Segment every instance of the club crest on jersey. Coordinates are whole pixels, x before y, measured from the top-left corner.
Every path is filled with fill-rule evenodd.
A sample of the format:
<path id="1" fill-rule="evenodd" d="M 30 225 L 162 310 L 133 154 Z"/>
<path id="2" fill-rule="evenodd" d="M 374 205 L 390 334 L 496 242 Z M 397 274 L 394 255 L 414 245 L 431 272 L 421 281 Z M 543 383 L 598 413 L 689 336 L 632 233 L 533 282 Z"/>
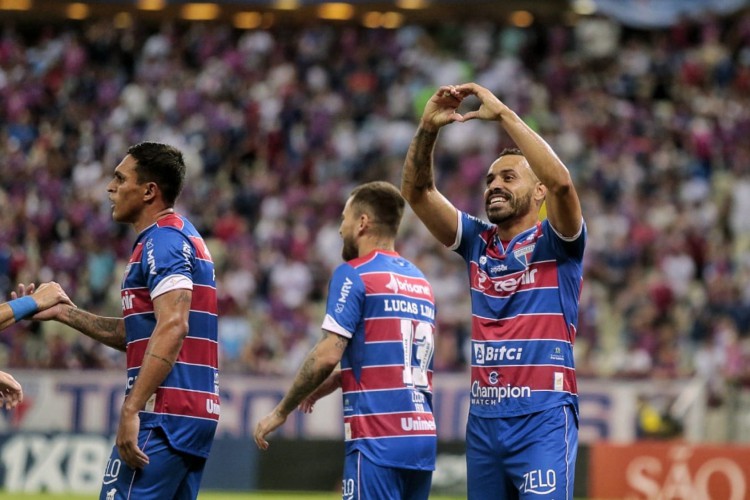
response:
<path id="1" fill-rule="evenodd" d="M 535 247 L 535 243 L 527 245 L 513 251 L 513 253 L 516 259 L 524 265 L 527 266 L 529 265 L 528 256 L 533 252 Z"/>

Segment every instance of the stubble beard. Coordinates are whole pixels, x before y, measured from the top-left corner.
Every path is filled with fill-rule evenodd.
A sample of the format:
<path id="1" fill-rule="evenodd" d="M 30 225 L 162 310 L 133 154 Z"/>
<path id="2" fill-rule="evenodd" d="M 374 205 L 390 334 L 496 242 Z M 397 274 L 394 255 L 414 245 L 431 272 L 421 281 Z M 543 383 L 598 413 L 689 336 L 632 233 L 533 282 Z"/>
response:
<path id="1" fill-rule="evenodd" d="M 347 262 L 358 257 L 358 250 L 355 244 L 350 239 L 345 238 L 343 241 L 342 255 L 342 259 Z"/>
<path id="2" fill-rule="evenodd" d="M 524 217 L 530 212 L 532 199 L 531 192 L 521 197 L 511 196 L 508 204 L 509 206 L 509 211 L 505 212 L 495 209 L 491 209 L 488 205 L 486 208 L 486 213 L 489 221 L 494 224 L 500 226 Z"/>

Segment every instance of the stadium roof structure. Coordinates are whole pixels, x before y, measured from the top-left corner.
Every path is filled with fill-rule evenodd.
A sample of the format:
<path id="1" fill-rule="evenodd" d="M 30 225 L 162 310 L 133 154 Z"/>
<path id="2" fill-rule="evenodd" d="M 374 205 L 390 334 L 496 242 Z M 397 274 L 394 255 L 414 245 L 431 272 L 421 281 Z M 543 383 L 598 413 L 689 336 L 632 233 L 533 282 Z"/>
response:
<path id="1" fill-rule="evenodd" d="M 268 24 L 305 23 L 324 21 L 369 25 L 375 19 L 385 19 L 382 27 L 396 27 L 405 23 L 443 23 L 476 19 L 527 26 L 539 19 L 558 19 L 572 13 L 568 0 L 331 0 L 206 0 L 196 1 L 174 0 L 0 0 L 0 18 L 37 24 L 42 23 L 120 16 L 123 20 L 136 18 L 141 22 L 159 22 L 166 19 L 190 21 L 226 21 L 234 23 L 238 28 L 261 28 Z"/>

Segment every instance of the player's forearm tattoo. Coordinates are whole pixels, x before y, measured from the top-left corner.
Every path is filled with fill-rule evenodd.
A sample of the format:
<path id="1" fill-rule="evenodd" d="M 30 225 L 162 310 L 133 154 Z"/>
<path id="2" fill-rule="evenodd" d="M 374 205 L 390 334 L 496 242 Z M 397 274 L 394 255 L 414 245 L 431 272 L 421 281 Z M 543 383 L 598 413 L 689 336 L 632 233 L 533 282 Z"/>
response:
<path id="1" fill-rule="evenodd" d="M 123 320 L 116 318 L 98 316 L 75 308 L 68 309 L 63 322 L 80 331 L 91 338 L 117 350 L 126 351 L 126 343 Z"/>
<path id="2" fill-rule="evenodd" d="M 336 335 L 337 339 L 336 340 L 335 347 L 339 350 L 343 352 L 346 348 L 348 344 L 348 342 L 345 338 L 338 335 Z"/>
<path id="3" fill-rule="evenodd" d="M 430 132 L 419 127 L 409 149 L 407 159 L 403 182 L 410 185 L 415 191 L 422 191 L 434 187 L 434 178 L 432 166 L 432 155 L 435 143 L 437 139 L 437 132 Z"/>
<path id="4" fill-rule="evenodd" d="M 331 373 L 333 369 L 321 369 L 316 367 L 317 358 L 316 357 L 317 345 L 308 355 L 299 371 L 291 388 L 280 404 L 280 408 L 284 415 L 291 413 L 302 401 L 306 397 L 321 385 Z M 337 339 L 336 348 L 346 349 L 346 340 L 338 336 L 340 340 Z"/>

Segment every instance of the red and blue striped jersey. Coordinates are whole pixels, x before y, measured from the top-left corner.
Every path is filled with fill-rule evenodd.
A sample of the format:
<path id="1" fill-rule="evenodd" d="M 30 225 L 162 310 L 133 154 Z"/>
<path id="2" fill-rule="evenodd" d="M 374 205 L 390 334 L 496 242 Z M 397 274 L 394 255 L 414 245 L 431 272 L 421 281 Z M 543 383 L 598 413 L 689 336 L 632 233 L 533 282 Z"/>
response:
<path id="1" fill-rule="evenodd" d="M 162 427 L 174 449 L 207 458 L 216 431 L 220 409 L 218 381 L 217 307 L 214 265 L 204 241 L 190 222 L 180 215 L 173 214 L 162 218 L 139 234 L 134 245 L 134 249 L 124 274 L 121 291 L 122 308 L 126 335 L 127 380 L 126 394 L 130 391 L 137 376 L 149 341 L 156 325 L 153 300 L 161 294 L 178 289 L 192 289 L 192 301 L 189 316 L 189 332 L 184 340 L 174 367 L 140 413 L 141 428 Z"/>
<path id="2" fill-rule="evenodd" d="M 469 271 L 472 311 L 471 378 L 470 412 L 476 416 L 493 417 L 519 416 L 567 404 L 579 408 L 573 349 L 578 319 L 578 305 L 583 277 L 582 262 L 586 237 L 585 223 L 578 238 L 566 239 L 557 234 L 546 220 L 519 234 L 505 245 L 498 239 L 496 226 L 459 212 L 458 234 L 453 249 L 465 259 Z"/>
<path id="3" fill-rule="evenodd" d="M 434 471 L 437 445 L 436 427 L 432 411 L 432 385 L 435 322 L 435 306 L 432 288 L 418 268 L 394 252 L 376 250 L 365 256 L 340 265 L 334 272 L 330 283 L 323 329 L 350 339 L 341 361 L 342 391 L 346 452 L 359 451 L 380 466 Z"/>

